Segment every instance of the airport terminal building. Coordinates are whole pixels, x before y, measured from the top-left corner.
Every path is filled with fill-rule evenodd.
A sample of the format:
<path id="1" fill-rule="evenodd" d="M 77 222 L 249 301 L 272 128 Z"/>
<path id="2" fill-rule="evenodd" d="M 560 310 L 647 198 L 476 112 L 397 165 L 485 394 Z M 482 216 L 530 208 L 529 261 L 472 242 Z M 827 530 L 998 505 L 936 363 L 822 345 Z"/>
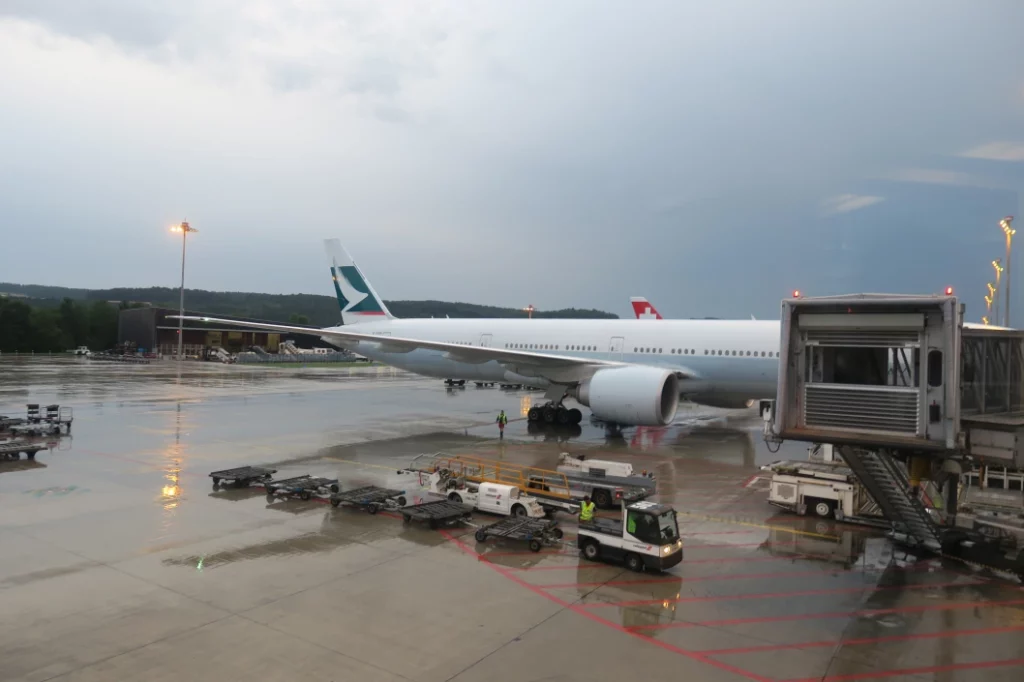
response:
<path id="1" fill-rule="evenodd" d="M 263 331 L 251 331 L 238 328 L 229 328 L 212 324 L 185 320 L 183 327 L 183 350 L 186 355 L 201 355 L 204 349 L 220 347 L 232 353 L 243 351 L 252 346 L 258 346 L 271 353 L 277 352 L 280 343 L 288 338 L 294 340 L 297 346 L 304 347 L 323 344 L 317 335 L 305 335 L 281 334 Z M 133 343 L 140 351 L 172 356 L 177 351 L 178 320 L 172 317 L 178 314 L 178 310 L 158 307 L 139 307 L 120 311 L 118 326 L 118 344 Z M 241 320 L 245 318 L 217 314 L 221 318 Z M 186 315 L 199 315 L 204 314 L 186 310 Z"/>

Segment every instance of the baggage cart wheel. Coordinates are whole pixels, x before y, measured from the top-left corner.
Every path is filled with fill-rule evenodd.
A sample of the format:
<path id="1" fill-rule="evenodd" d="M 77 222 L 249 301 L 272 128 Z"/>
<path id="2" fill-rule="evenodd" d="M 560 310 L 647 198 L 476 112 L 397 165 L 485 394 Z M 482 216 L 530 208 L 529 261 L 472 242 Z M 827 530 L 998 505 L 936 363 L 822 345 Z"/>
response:
<path id="1" fill-rule="evenodd" d="M 551 534 L 554 539 L 558 540 L 562 538 L 564 534 L 562 529 L 556 527 L 551 530 Z"/>
<path id="2" fill-rule="evenodd" d="M 628 553 L 625 558 L 625 564 L 628 569 L 635 572 L 641 572 L 644 566 L 643 562 L 637 554 L 633 553 Z"/>
<path id="3" fill-rule="evenodd" d="M 529 542 L 529 546 L 530 550 L 534 552 L 538 552 L 541 550 L 542 546 L 540 541 L 536 539 L 531 539 Z"/>
<path id="4" fill-rule="evenodd" d="M 369 514 L 374 515 L 378 512 L 378 505 L 375 503 L 371 503 L 366 506 L 366 510 Z"/>
<path id="5" fill-rule="evenodd" d="M 475 533 L 475 538 L 478 543 L 485 543 L 487 539 L 487 533 L 482 529 L 478 529 Z"/>
<path id="6" fill-rule="evenodd" d="M 340 500 L 334 499 L 332 498 L 330 501 L 332 507 L 336 508 L 340 505 Z"/>
<path id="7" fill-rule="evenodd" d="M 407 502 L 406 498 L 404 496 L 400 496 L 395 499 L 395 501 L 399 507 L 403 507 L 406 506 Z"/>
<path id="8" fill-rule="evenodd" d="M 438 520 L 433 518 L 432 518 L 430 519 L 429 520 L 429 524 L 428 524 L 431 529 L 437 529 L 439 526 Z"/>
<path id="9" fill-rule="evenodd" d="M 339 485 L 335 483 L 330 485 L 330 492 L 335 493 L 341 492 L 340 491 L 340 487 Z"/>
<path id="10" fill-rule="evenodd" d="M 268 490 L 267 497 L 267 503 L 271 503 L 275 501 L 275 496 L 273 492 L 269 491 Z"/>
<path id="11" fill-rule="evenodd" d="M 220 486 L 220 479 L 218 478 L 213 478 L 213 490 L 218 490 Z"/>
<path id="12" fill-rule="evenodd" d="M 408 515 L 403 515 L 403 525 L 409 525 L 411 522 L 411 517 Z"/>
<path id="13" fill-rule="evenodd" d="M 26 455 L 27 459 L 32 460 L 34 460 L 36 456 L 37 452 L 27 452 Z"/>
<path id="14" fill-rule="evenodd" d="M 581 551 L 585 559 L 592 561 L 598 561 L 600 558 L 600 548 L 598 543 L 591 541 L 583 545 Z"/>
<path id="15" fill-rule="evenodd" d="M 301 500 L 306 501 L 310 500 L 312 496 L 310 492 L 308 491 L 302 490 L 299 495 Z"/>

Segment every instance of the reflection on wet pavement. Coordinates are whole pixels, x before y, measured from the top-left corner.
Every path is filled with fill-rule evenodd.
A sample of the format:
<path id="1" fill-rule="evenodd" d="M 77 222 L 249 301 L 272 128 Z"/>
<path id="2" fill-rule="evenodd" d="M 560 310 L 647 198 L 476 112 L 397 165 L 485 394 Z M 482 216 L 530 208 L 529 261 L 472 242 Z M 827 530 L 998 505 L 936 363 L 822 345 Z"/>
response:
<path id="1" fill-rule="evenodd" d="M 767 505 L 764 491 L 748 484 L 764 462 L 806 456 L 802 448 L 770 454 L 759 439 L 757 411 L 736 413 L 685 405 L 671 427 L 611 430 L 589 421 L 569 430 L 512 420 L 499 442 L 494 414 L 524 415 L 541 393 L 471 388 L 447 391 L 441 384 L 384 368 L 270 368 L 168 363 L 121 367 L 64 359 L 13 359 L 0 357 L 0 413 L 21 414 L 27 401 L 75 406 L 75 437 L 31 460 L 0 462 L 0 680 L 222 679 L 298 679 L 296 656 L 308 671 L 338 670 L 337 679 L 444 681 L 522 680 L 525 660 L 537 679 L 852 680 L 856 679 L 1016 681 L 1024 664 L 1024 590 L 955 564 L 896 551 L 876 530 L 789 515 Z M 210 490 L 209 471 L 248 464 L 275 466 L 278 478 L 307 474 L 339 478 L 345 486 L 374 485 L 406 489 L 412 502 L 423 496 L 418 480 L 398 473 L 417 453 L 459 452 L 552 468 L 560 451 L 623 460 L 657 475 L 657 498 L 678 508 L 686 560 L 668 574 L 631 573 L 619 565 L 587 562 L 576 554 L 574 518 L 559 516 L 567 543 L 535 553 L 513 541 L 474 542 L 471 527 L 441 532 L 403 524 L 397 515 L 331 508 L 324 500 L 277 500 L 268 504 L 262 487 Z"/>

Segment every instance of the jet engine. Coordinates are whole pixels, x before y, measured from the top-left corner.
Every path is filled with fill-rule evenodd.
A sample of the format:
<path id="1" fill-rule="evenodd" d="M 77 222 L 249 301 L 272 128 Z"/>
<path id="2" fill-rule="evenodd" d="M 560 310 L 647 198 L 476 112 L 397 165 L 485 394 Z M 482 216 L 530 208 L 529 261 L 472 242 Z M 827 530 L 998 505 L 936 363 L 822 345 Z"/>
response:
<path id="1" fill-rule="evenodd" d="M 580 403 L 590 408 L 595 416 L 604 421 L 627 425 L 662 426 L 672 422 L 679 403 L 679 378 L 671 371 L 653 367 L 633 366 L 631 367 L 600 369 L 589 379 L 581 383 L 570 395 Z"/>
<path id="2" fill-rule="evenodd" d="M 718 395 L 711 394 L 707 395 L 693 395 L 688 397 L 691 401 L 700 405 L 719 408 L 730 409 L 744 409 L 752 407 L 755 402 L 753 399 L 748 399 L 724 395 Z"/>

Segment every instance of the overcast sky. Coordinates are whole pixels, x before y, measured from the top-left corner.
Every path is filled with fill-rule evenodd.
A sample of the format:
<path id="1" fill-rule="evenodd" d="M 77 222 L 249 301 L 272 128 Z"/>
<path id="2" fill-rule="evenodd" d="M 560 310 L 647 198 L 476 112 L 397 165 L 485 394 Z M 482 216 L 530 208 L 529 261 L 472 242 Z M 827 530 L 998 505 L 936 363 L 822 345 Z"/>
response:
<path id="1" fill-rule="evenodd" d="M 998 219 L 1019 212 L 1024 168 L 1024 2 L 908 0 L 523 1 L 125 0 L 0 0 L 0 281 L 88 287 L 178 285 L 181 245 L 166 227 L 185 218 L 201 232 L 189 239 L 188 286 L 218 290 L 330 293 L 321 239 L 339 236 L 384 298 L 432 298 L 509 305 L 601 307 L 626 316 L 629 295 L 647 295 L 666 316 L 776 316 L 779 299 L 790 292 L 935 291 L 954 284 L 977 319 L 992 258 L 1003 255 Z M 1024 313 L 1024 287 L 1013 289 Z"/>

